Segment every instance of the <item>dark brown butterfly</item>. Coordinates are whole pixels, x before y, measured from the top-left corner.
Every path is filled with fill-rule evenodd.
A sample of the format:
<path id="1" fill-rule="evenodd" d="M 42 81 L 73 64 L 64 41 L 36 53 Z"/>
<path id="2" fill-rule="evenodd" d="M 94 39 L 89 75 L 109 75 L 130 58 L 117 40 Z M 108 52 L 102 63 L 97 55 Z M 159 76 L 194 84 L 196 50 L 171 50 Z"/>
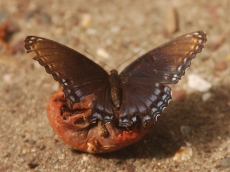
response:
<path id="1" fill-rule="evenodd" d="M 197 54 L 201 52 L 207 40 L 206 35 L 203 31 L 197 31 L 179 37 L 156 48 L 148 52 L 126 67 L 119 76 L 117 70 L 112 70 L 109 74 L 97 64 L 83 55 L 76 51 L 58 43 L 44 38 L 33 36 L 28 36 L 25 40 L 25 47 L 28 53 L 33 51 L 37 54 L 33 59 L 38 61 L 46 69 L 47 73 L 51 74 L 61 85 L 66 98 L 70 100 L 71 105 L 78 102 L 84 97 L 91 94 L 95 94 L 96 98 L 91 105 L 92 111 L 91 118 L 91 122 L 95 123 L 98 119 L 105 123 L 116 119 L 115 114 L 119 114 L 119 126 L 130 126 L 135 123 L 140 119 L 144 126 L 148 120 L 156 120 L 156 118 L 168 104 L 171 97 L 171 88 L 163 84 L 174 84 L 178 82 L 185 73 L 185 69 L 190 66 L 192 60 Z"/>

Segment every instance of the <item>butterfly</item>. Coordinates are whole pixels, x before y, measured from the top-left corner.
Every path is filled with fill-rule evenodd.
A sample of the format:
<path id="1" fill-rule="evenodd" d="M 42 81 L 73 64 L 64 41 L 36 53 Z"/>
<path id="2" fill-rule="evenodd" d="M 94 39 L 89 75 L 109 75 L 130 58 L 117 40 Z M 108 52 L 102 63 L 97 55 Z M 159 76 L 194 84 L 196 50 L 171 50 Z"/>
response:
<path id="1" fill-rule="evenodd" d="M 140 121 L 141 121 L 144 127 L 149 120 L 155 120 L 161 114 L 163 110 L 168 104 L 171 97 L 171 91 L 170 87 L 164 84 L 176 84 L 185 73 L 185 69 L 191 65 L 191 60 L 195 58 L 196 54 L 201 52 L 207 40 L 206 34 L 202 31 L 197 31 L 176 38 L 148 52 L 140 57 L 125 68 L 120 74 L 115 70 L 111 70 L 109 74 L 100 66 L 82 54 L 66 46 L 45 38 L 34 36 L 28 36 L 25 40 L 25 46 L 27 53 L 34 52 L 36 54 L 33 59 L 38 61 L 45 68 L 47 73 L 51 74 L 55 80 L 59 82 L 62 87 L 65 96 L 70 102 L 71 107 L 76 103 L 80 102 L 85 96 L 93 94 L 96 97 L 90 106 L 92 110 L 90 119 L 91 123 L 95 123 L 99 120 L 105 123 L 117 120 L 120 127 L 128 127 Z"/>

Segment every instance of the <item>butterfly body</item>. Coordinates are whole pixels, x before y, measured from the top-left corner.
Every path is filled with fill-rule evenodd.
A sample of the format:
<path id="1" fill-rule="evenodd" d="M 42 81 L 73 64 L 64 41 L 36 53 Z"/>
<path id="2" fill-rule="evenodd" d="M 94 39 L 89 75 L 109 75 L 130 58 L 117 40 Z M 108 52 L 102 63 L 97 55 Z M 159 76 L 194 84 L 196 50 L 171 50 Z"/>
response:
<path id="1" fill-rule="evenodd" d="M 116 108 L 120 108 L 121 104 L 122 94 L 120 83 L 120 78 L 117 71 L 115 70 L 111 70 L 109 78 L 110 87 L 110 91 L 111 99 Z"/>
<path id="2" fill-rule="evenodd" d="M 126 67 L 118 76 L 117 70 L 112 70 L 109 75 L 105 70 L 88 58 L 78 52 L 63 45 L 48 39 L 34 36 L 28 36 L 25 41 L 25 47 L 28 52 L 36 52 L 34 59 L 46 68 L 47 73 L 52 74 L 55 80 L 61 84 L 66 99 L 69 99 L 72 107 L 76 103 L 78 103 L 85 97 L 92 94 L 96 97 L 91 106 L 92 111 L 90 119 L 91 123 L 95 123 L 99 120 L 103 123 L 111 122 L 116 119 L 121 127 L 128 127 L 141 121 L 144 127 L 149 120 L 156 120 L 157 116 L 162 113 L 163 109 L 167 107 L 168 103 L 171 98 L 171 89 L 166 84 L 174 84 L 178 82 L 185 73 L 185 69 L 189 67 L 193 58 L 202 50 L 207 40 L 205 32 L 197 31 L 179 37 L 156 48 L 148 52 Z"/>

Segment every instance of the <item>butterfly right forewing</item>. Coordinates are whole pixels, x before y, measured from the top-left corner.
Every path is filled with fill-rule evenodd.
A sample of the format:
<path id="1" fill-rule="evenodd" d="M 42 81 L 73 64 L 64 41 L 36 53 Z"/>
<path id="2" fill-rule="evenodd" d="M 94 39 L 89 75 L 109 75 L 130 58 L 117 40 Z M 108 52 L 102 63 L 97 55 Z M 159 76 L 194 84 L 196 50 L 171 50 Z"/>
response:
<path id="1" fill-rule="evenodd" d="M 195 58 L 196 54 L 201 52 L 207 40 L 206 35 L 203 31 L 196 31 L 198 32 L 193 32 L 179 37 L 152 50 L 146 53 L 124 69 L 121 74 L 121 77 L 124 78 L 128 77 L 130 79 L 139 80 L 137 79 L 144 80 L 148 80 L 152 79 L 155 82 L 170 84 L 174 84 L 178 82 L 185 73 L 185 69 L 189 67 L 193 58 Z"/>
<path id="2" fill-rule="evenodd" d="M 139 117 L 144 125 L 148 120 L 155 119 L 157 115 L 161 114 L 163 108 L 167 106 L 169 101 L 171 98 L 171 88 L 162 84 L 174 84 L 178 82 L 184 74 L 186 68 L 190 66 L 191 60 L 195 57 L 197 53 L 200 53 L 203 48 L 207 40 L 205 33 L 201 31 L 197 31 L 192 33 L 181 36 L 175 39 L 152 50 L 142 56 L 125 68 L 120 75 L 121 79 L 121 86 L 123 93 L 122 102 L 120 113 L 120 124 L 123 126 L 129 126 L 133 123 L 136 122 L 136 118 Z"/>

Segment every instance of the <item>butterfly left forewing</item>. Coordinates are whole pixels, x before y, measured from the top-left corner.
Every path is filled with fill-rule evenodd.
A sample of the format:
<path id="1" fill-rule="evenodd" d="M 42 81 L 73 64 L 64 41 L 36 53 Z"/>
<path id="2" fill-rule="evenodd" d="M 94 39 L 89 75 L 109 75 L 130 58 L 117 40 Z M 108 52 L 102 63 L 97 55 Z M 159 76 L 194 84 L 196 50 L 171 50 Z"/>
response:
<path id="1" fill-rule="evenodd" d="M 28 36 L 25 40 L 25 47 L 28 53 L 31 52 L 35 52 L 34 60 L 37 60 L 41 65 L 45 67 L 46 71 L 54 77 L 54 79 L 60 83 L 63 89 L 64 95 L 65 93 L 65 98 L 70 100 L 71 105 L 78 103 L 85 97 L 92 94 L 94 95 L 96 100 L 92 102 L 91 109 L 92 107 L 92 112 L 91 121 L 95 122 L 97 119 L 109 121 L 113 120 L 113 115 L 112 106 L 110 102 L 104 103 L 103 99 L 105 95 L 109 94 L 108 85 L 109 85 L 108 76 L 107 72 L 101 67 L 97 64 L 83 55 L 76 51 L 63 45 L 48 39 L 34 36 Z"/>

